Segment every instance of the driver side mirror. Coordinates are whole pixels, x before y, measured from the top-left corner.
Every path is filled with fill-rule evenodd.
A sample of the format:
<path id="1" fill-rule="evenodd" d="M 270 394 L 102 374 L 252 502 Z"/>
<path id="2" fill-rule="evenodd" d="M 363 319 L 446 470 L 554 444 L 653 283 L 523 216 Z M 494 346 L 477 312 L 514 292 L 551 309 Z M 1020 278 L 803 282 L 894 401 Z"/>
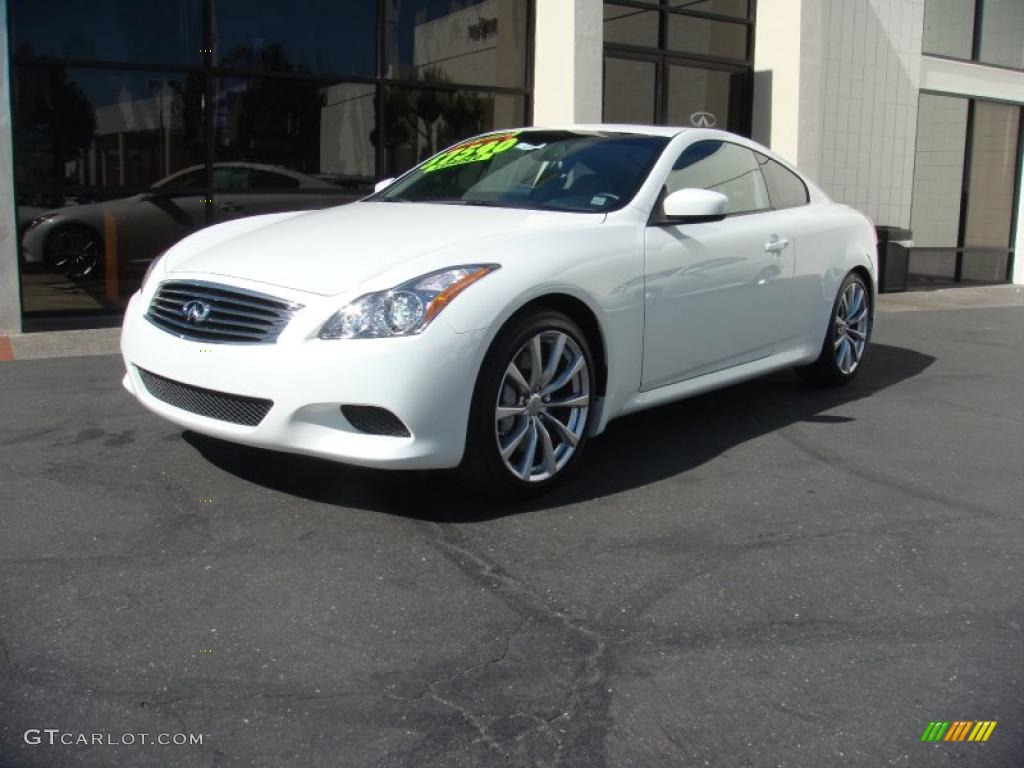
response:
<path id="1" fill-rule="evenodd" d="M 388 187 L 395 181 L 395 177 L 391 177 L 378 181 L 374 186 L 374 193 L 380 192 Z"/>
<path id="2" fill-rule="evenodd" d="M 728 199 L 724 194 L 706 189 L 686 188 L 667 195 L 662 202 L 662 215 L 659 223 L 683 224 L 719 221 L 725 218 L 727 211 Z"/>

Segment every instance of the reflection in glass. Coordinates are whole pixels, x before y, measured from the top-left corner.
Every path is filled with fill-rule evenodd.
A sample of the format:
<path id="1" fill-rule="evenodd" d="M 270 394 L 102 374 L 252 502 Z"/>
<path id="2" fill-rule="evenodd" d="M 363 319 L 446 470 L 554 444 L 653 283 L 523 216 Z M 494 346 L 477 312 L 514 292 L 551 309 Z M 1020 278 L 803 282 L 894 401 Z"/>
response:
<path id="1" fill-rule="evenodd" d="M 360 0 L 356 2 L 337 2 L 333 0 L 305 0 L 298 4 L 269 0 L 212 0 L 214 17 L 214 60 L 218 66 L 236 69 L 276 72 L 300 72 L 329 75 L 376 75 L 377 3 L 373 0 Z"/>
<path id="2" fill-rule="evenodd" d="M 668 5 L 674 8 L 745 18 L 748 14 L 748 0 L 668 0 Z"/>
<path id="3" fill-rule="evenodd" d="M 724 194 L 729 199 L 727 213 L 743 213 L 768 209 L 770 205 L 767 189 L 755 155 L 751 150 L 729 142 L 713 141 L 700 141 L 685 149 L 675 163 L 666 181 L 666 190 L 670 193 L 689 188 L 708 189 Z"/>
<path id="4" fill-rule="evenodd" d="M 328 85 L 311 81 L 280 80 L 271 78 L 221 78 L 216 81 L 213 115 L 215 129 L 213 187 L 215 195 L 213 208 L 216 222 L 277 211 L 316 209 L 349 202 L 372 191 L 375 162 L 375 124 L 374 117 L 376 86 L 364 84 L 342 83 Z"/>
<path id="5" fill-rule="evenodd" d="M 965 247 L 961 276 L 965 280 L 1001 281 L 1005 279 L 1007 250 L 1009 250 L 1014 206 L 1014 188 L 1017 171 L 1017 150 L 1020 107 L 989 102 L 979 101 L 975 103 L 969 174 L 969 185 L 964 242 Z M 996 253 L 982 253 L 978 248 L 998 249 Z"/>
<path id="6" fill-rule="evenodd" d="M 519 96 L 466 91 L 444 91 L 386 88 L 384 137 L 385 145 L 385 167 L 380 176 L 396 176 L 427 158 L 461 139 L 493 129 L 521 127 L 524 121 L 525 101 Z"/>
<path id="7" fill-rule="evenodd" d="M 675 51 L 741 60 L 746 60 L 748 27 L 746 25 L 719 21 L 715 21 L 678 14 L 668 14 L 667 49 Z"/>
<path id="8" fill-rule="evenodd" d="M 984 0 L 980 37 L 979 60 L 984 63 L 1016 68 L 1024 68 L 1024 2 L 1020 0 Z"/>
<path id="9" fill-rule="evenodd" d="M 525 82 L 525 52 L 527 0 L 431 0 L 427 2 L 397 2 L 390 0 L 386 5 L 386 45 L 387 57 L 386 76 L 391 78 L 521 88 Z"/>
<path id="10" fill-rule="evenodd" d="M 165 73 L 127 72 L 90 69 L 19 67 L 14 70 L 12 109 L 14 128 L 16 181 L 19 187 L 77 186 L 82 187 L 146 186 L 182 168 L 203 161 L 201 100 L 204 91 L 202 74 L 169 75 Z"/>
<path id="11" fill-rule="evenodd" d="M 975 8 L 975 0 L 925 0 L 922 52 L 964 59 L 971 59 Z"/>
<path id="12" fill-rule="evenodd" d="M 675 65 L 668 65 L 668 94 L 666 124 L 682 126 L 695 125 L 703 127 L 712 127 L 735 132 L 743 132 L 744 128 L 740 123 L 745 98 L 744 75 Z"/>
<path id="13" fill-rule="evenodd" d="M 215 130 L 214 159 L 218 164 L 229 161 L 275 166 L 340 184 L 352 179 L 368 180 L 374 176 L 375 85 L 344 83 L 327 85 L 313 81 L 282 80 L 270 78 L 221 78 L 215 81 L 212 116 Z M 292 185 L 281 180 L 284 189 Z"/>
<path id="14" fill-rule="evenodd" d="M 196 175 L 179 189 L 175 187 L 176 176 L 159 183 L 153 191 L 92 203 L 69 203 L 55 208 L 19 210 L 19 218 L 23 221 L 21 243 L 25 311 L 48 311 L 66 309 L 118 309 L 137 288 L 146 268 L 153 259 L 176 242 L 206 224 L 206 205 L 203 193 L 184 189 L 200 179 L 201 168 L 183 170 L 180 176 Z"/>
<path id="15" fill-rule="evenodd" d="M 610 57 L 606 57 L 604 73 L 603 118 L 606 123 L 653 124 L 655 119 L 656 66 L 653 62 Z"/>
<path id="16" fill-rule="evenodd" d="M 604 8 L 604 43 L 615 43 L 657 48 L 659 44 L 658 37 L 659 19 L 660 15 L 658 11 L 638 9 L 634 7 L 605 3 Z"/>
<path id="17" fill-rule="evenodd" d="M 8 0 L 12 54 L 18 57 L 39 56 L 70 59 L 175 65 L 199 65 L 202 61 L 202 0 L 161 0 L 157 2 L 141 2 L 137 0 L 93 0 L 73 3 L 50 0 Z"/>
<path id="18" fill-rule="evenodd" d="M 956 248 L 919 248 L 915 246 L 910 252 L 908 268 L 908 274 L 914 284 L 942 283 L 954 282 L 956 273 L 957 252 Z"/>
<path id="19" fill-rule="evenodd" d="M 958 243 L 963 167 L 967 126 L 968 100 L 962 98 L 920 94 L 911 213 L 911 228 L 915 246 L 930 248 L 956 247 Z"/>

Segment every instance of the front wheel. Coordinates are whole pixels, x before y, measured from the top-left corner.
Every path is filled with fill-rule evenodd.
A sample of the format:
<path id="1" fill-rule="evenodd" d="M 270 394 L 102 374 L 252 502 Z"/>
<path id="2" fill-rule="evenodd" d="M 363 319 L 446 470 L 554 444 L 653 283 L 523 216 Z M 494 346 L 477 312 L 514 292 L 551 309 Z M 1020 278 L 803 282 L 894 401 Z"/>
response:
<path id="1" fill-rule="evenodd" d="M 45 258 L 48 265 L 52 270 L 73 279 L 82 279 L 97 275 L 102 271 L 104 251 L 103 241 L 94 231 L 84 226 L 69 224 L 60 227 L 49 236 L 45 250 Z"/>
<path id="2" fill-rule="evenodd" d="M 595 382 L 593 360 L 585 334 L 567 315 L 543 309 L 517 320 L 498 335 L 487 355 L 481 369 L 471 407 L 466 447 L 460 473 L 470 485 L 493 496 L 522 497 L 542 492 L 563 479 L 579 459 L 585 445 L 594 403 Z"/>
<path id="3" fill-rule="evenodd" d="M 856 272 L 848 274 L 841 286 L 834 304 L 822 349 L 818 360 L 813 364 L 797 369 L 803 378 L 812 383 L 827 386 L 842 386 L 853 379 L 864 358 L 870 333 L 871 313 L 871 302 L 870 291 L 863 277 Z"/>

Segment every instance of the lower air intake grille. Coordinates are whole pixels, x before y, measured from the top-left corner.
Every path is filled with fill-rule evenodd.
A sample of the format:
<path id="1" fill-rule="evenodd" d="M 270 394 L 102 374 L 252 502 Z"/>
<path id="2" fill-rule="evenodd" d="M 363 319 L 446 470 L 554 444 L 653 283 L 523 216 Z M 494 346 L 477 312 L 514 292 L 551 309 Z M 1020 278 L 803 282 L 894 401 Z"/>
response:
<path id="1" fill-rule="evenodd" d="M 271 400 L 255 398 L 215 391 L 189 385 L 156 375 L 141 368 L 136 368 L 146 388 L 152 396 L 175 407 L 203 416 L 246 426 L 256 426 L 261 422 L 273 405 Z"/>
<path id="2" fill-rule="evenodd" d="M 344 417 L 359 431 L 369 434 L 385 436 L 402 437 L 410 436 L 408 429 L 396 415 L 386 409 L 374 406 L 356 405 L 342 405 L 341 409 Z"/>

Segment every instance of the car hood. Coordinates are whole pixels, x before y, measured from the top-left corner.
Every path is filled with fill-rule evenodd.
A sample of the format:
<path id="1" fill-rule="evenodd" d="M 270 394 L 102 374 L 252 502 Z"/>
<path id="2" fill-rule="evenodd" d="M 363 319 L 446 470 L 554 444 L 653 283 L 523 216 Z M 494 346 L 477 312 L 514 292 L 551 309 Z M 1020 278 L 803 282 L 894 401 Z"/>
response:
<path id="1" fill-rule="evenodd" d="M 362 202 L 301 214 L 274 214 L 222 224 L 224 237 L 215 237 L 215 227 L 196 234 L 194 246 L 174 249 L 168 264 L 168 272 L 204 273 L 243 279 L 323 295 L 335 295 L 405 263 L 438 251 L 450 256 L 451 265 L 494 260 L 487 249 L 487 241 L 535 230 L 591 225 L 604 219 L 604 215 L 438 204 Z"/>

